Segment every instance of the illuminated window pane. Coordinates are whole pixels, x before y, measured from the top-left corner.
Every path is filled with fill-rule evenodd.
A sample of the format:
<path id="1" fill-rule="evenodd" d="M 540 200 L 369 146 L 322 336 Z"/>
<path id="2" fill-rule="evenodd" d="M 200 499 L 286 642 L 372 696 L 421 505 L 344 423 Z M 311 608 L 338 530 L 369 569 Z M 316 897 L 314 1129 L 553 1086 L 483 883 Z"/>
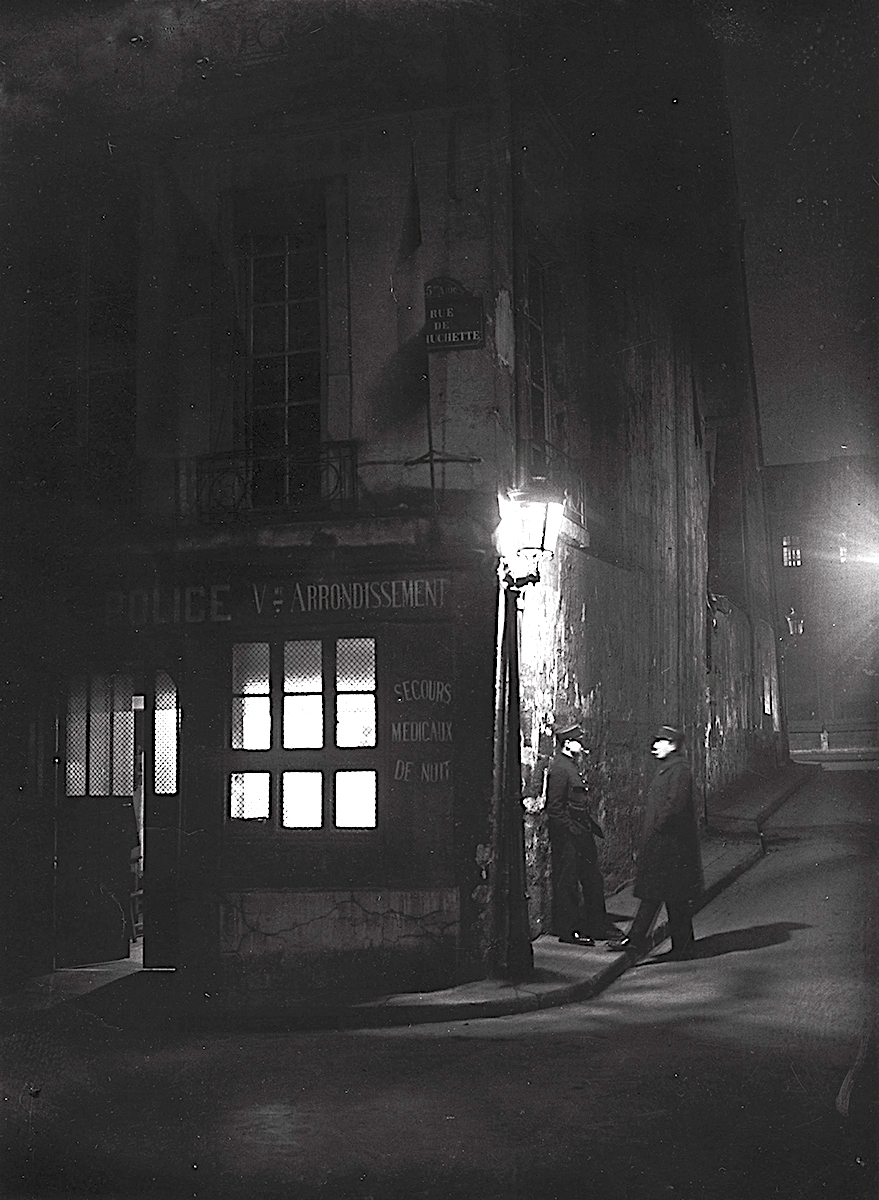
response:
<path id="1" fill-rule="evenodd" d="M 337 642 L 337 690 L 341 692 L 358 692 L 373 691 L 375 687 L 375 640 L 370 638 L 342 639 Z"/>
<path id="2" fill-rule="evenodd" d="M 68 796 L 84 796 L 86 791 L 87 727 L 88 694 L 86 677 L 72 679 L 68 696 L 66 742 L 66 791 Z"/>
<path id="3" fill-rule="evenodd" d="M 88 795 L 93 796 L 106 796 L 110 794 L 110 776 L 112 721 L 111 702 L 111 678 L 106 676 L 96 676 L 92 678 L 89 708 L 89 750 Z"/>
<path id="4" fill-rule="evenodd" d="M 160 671 L 156 674 L 154 726 L 154 790 L 156 794 L 177 794 L 178 725 L 177 692 L 174 682 L 166 672 Z"/>
<path id="5" fill-rule="evenodd" d="M 339 771 L 335 777 L 335 826 L 341 828 L 376 828 L 376 809 L 377 777 L 375 771 Z"/>
<path id="6" fill-rule="evenodd" d="M 284 647 L 285 693 L 320 693 L 322 689 L 322 652 L 321 641 L 286 641 Z"/>
<path id="7" fill-rule="evenodd" d="M 370 694 L 340 694 L 337 698 L 337 711 L 336 744 L 340 747 L 367 747 L 376 745 L 376 713 L 375 696 Z"/>
<path id="8" fill-rule="evenodd" d="M 135 731 L 134 712 L 130 709 L 126 712 L 114 712 L 113 717 L 112 768 L 112 794 L 116 796 L 132 796 L 134 791 L 134 735 Z"/>
<path id="9" fill-rule="evenodd" d="M 323 701 L 321 695 L 287 695 L 284 699 L 284 747 L 288 749 L 319 748 L 323 746 Z"/>
<path id="10" fill-rule="evenodd" d="M 264 820 L 269 818 L 270 798 L 270 772 L 245 772 L 230 774 L 230 803 L 229 814 L 232 819 L 241 820 Z"/>
<path id="11" fill-rule="evenodd" d="M 113 705 L 112 728 L 112 768 L 111 793 L 117 796 L 132 796 L 134 791 L 134 735 L 135 731 L 134 714 L 132 705 L 133 683 L 131 676 L 125 675 L 114 675 L 112 682 Z"/>
<path id="12" fill-rule="evenodd" d="M 269 691 L 270 663 L 269 643 L 258 643 L 233 644 L 232 681 L 232 692 L 237 695 L 267 695 Z"/>
<path id="13" fill-rule="evenodd" d="M 792 567 L 796 568 L 802 566 L 802 555 L 800 542 L 800 538 L 796 536 L 785 535 L 782 539 L 783 563 L 783 567 Z"/>
<path id="14" fill-rule="evenodd" d="M 307 772 L 284 772 L 283 779 L 282 822 L 285 828 L 320 828 L 323 824 L 322 801 L 322 774 L 318 770 Z"/>
<path id="15" fill-rule="evenodd" d="M 266 696 L 249 696 L 234 696 L 232 704 L 232 749 L 262 750 L 271 748 L 271 721 L 270 698 Z"/>

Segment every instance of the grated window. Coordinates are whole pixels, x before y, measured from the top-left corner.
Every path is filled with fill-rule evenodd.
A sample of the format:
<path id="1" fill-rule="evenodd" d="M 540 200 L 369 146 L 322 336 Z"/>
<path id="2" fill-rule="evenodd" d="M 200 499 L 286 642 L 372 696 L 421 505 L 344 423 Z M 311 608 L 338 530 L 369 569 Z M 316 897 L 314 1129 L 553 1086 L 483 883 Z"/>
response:
<path id="1" fill-rule="evenodd" d="M 321 748 L 324 743 L 324 721 L 322 643 L 318 640 L 284 642 L 284 698 L 283 739 L 285 749 Z"/>
<path id="2" fill-rule="evenodd" d="M 264 769 L 230 772 L 229 816 L 232 821 L 256 820 L 267 822 L 271 828 L 297 830 L 376 828 L 378 811 L 377 730 L 377 670 L 375 638 L 357 638 L 285 640 L 281 645 L 259 642 L 233 644 L 231 665 L 232 705 L 231 751 L 251 751 L 246 760 L 231 756 L 230 764 Z M 272 736 L 272 711 L 282 714 L 280 746 Z"/>
<path id="3" fill-rule="evenodd" d="M 258 750 L 269 749 L 271 744 L 270 655 L 269 644 L 264 642 L 237 644 L 233 646 L 232 672 L 233 680 L 231 743 L 233 749 Z"/>
<path id="4" fill-rule="evenodd" d="M 158 671 L 156 677 L 155 686 L 154 735 L 154 793 L 160 795 L 172 795 L 177 793 L 179 726 L 179 715 L 176 686 L 170 676 L 164 671 Z"/>
<path id="5" fill-rule="evenodd" d="M 350 748 L 371 747 L 376 745 L 375 648 L 374 639 L 361 638 L 357 639 L 341 639 L 337 644 L 336 675 L 336 746 Z"/>
<path id="6" fill-rule="evenodd" d="M 119 674 L 82 675 L 71 680 L 67 695 L 65 784 L 67 796 L 134 796 L 134 721 L 132 676 Z"/>

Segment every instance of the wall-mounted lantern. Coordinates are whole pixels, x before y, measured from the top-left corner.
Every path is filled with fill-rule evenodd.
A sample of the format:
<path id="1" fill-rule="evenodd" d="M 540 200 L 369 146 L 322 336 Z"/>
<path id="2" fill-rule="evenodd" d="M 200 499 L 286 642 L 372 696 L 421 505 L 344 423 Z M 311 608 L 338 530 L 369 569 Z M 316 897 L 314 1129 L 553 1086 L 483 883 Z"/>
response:
<path id="1" fill-rule="evenodd" d="M 498 497 L 500 521 L 496 534 L 496 542 L 501 561 L 502 576 L 506 584 L 517 589 L 540 580 L 539 565 L 542 559 L 552 556 L 556 548 L 564 511 L 564 499 L 559 493 L 544 489 L 531 488 L 510 491 Z"/>

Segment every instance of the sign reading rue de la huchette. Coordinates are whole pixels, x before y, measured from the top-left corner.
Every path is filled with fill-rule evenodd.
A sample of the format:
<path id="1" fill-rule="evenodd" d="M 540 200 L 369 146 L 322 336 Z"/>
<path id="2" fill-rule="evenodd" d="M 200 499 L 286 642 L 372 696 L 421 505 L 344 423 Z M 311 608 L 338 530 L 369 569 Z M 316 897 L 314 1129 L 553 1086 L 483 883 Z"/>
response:
<path id="1" fill-rule="evenodd" d="M 478 348 L 484 346 L 484 313 L 482 297 L 472 294 L 457 281 L 447 278 L 435 278 L 425 283 L 425 337 L 428 350 Z"/>

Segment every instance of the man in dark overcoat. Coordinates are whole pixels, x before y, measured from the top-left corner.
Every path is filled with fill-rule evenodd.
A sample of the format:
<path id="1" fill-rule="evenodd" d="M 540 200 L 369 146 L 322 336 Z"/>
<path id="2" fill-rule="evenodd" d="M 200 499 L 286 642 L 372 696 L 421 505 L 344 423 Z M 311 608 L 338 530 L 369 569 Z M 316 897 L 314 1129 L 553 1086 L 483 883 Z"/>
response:
<path id="1" fill-rule="evenodd" d="M 609 943 L 608 949 L 643 954 L 649 949 L 648 933 L 663 903 L 666 907 L 672 947 L 666 958 L 682 960 L 692 956 L 694 937 L 691 907 L 703 889 L 703 883 L 697 819 L 695 810 L 691 769 L 683 748 L 684 734 L 676 727 L 662 726 L 653 739 L 652 752 L 658 763 L 648 794 L 640 847 L 637 859 L 634 892 L 640 903 L 627 937 Z"/>
<path id="2" fill-rule="evenodd" d="M 554 729 L 557 748 L 547 770 L 545 810 L 548 818 L 552 863 L 552 929 L 562 942 L 587 946 L 594 945 L 595 939 L 618 936 L 619 930 L 612 926 L 606 913 L 603 878 L 599 867 L 595 837 L 604 837 L 601 828 L 588 812 L 587 787 L 580 765 L 584 753 L 582 730 L 576 721 L 562 717 L 555 720 Z"/>

